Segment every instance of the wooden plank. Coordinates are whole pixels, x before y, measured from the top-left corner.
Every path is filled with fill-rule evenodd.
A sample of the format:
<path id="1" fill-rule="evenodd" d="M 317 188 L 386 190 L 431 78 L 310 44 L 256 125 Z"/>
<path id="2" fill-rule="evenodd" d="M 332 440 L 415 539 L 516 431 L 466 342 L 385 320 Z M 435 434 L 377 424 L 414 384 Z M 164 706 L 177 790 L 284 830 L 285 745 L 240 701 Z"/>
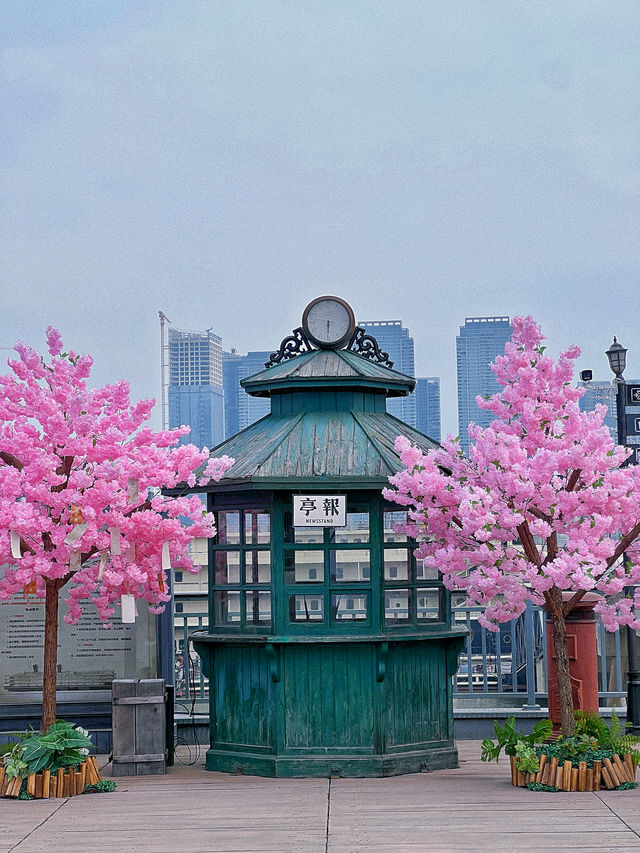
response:
<path id="1" fill-rule="evenodd" d="M 563 766 L 558 766 L 556 770 L 556 776 L 555 783 L 552 785 L 560 790 L 563 790 L 564 770 Z"/>
<path id="2" fill-rule="evenodd" d="M 563 766 L 563 782 L 562 789 L 567 792 L 571 790 L 571 780 L 572 762 L 565 760 Z"/>
<path id="3" fill-rule="evenodd" d="M 142 760 L 136 760 L 136 775 L 162 775 L 167 771 L 164 756 L 166 727 L 164 702 L 160 703 L 155 702 L 151 704 L 135 705 L 135 754 L 143 757 Z M 138 698 L 152 697 L 156 698 L 164 696 L 164 681 L 160 679 L 143 679 L 138 682 L 136 692 Z M 154 756 L 150 761 L 145 760 L 144 756 Z M 155 756 L 161 756 L 161 760 L 157 761 Z"/>
<path id="4" fill-rule="evenodd" d="M 51 777 L 51 773 L 48 769 L 43 771 L 42 778 L 43 776 L 42 797 L 45 798 L 50 798 Z"/>
<path id="5" fill-rule="evenodd" d="M 42 773 L 36 773 L 35 776 L 35 788 L 33 796 L 38 799 L 41 799 L 43 796 L 43 778 Z"/>
<path id="6" fill-rule="evenodd" d="M 136 774 L 136 766 L 134 762 L 120 763 L 116 761 L 121 754 L 130 755 L 136 753 L 136 707 L 132 705 L 114 705 L 112 721 L 113 731 L 113 754 L 114 760 L 112 770 L 113 776 L 132 776 Z M 135 696 L 137 681 L 130 679 L 113 680 L 112 689 L 113 700 Z"/>
<path id="7" fill-rule="evenodd" d="M 30 796 L 34 796 L 35 794 L 36 774 L 30 773 L 27 778 L 27 792 Z"/>
<path id="8" fill-rule="evenodd" d="M 635 779 L 635 766 L 630 753 L 626 753 L 623 757 L 624 762 L 628 772 L 629 780 L 634 781 Z"/>
<path id="9" fill-rule="evenodd" d="M 613 789 L 616 785 L 611 776 L 607 767 L 603 766 L 601 771 L 602 779 L 605 783 L 605 787 L 609 790 Z"/>
<path id="10" fill-rule="evenodd" d="M 579 768 L 572 768 L 571 773 L 571 778 L 570 791 L 577 791 L 579 782 Z"/>
<path id="11" fill-rule="evenodd" d="M 585 760 L 584 761 L 579 762 L 579 774 L 578 791 L 586 791 L 587 775 L 587 769 Z"/>
<path id="12" fill-rule="evenodd" d="M 56 774 L 56 796 L 60 798 L 64 796 L 64 768 L 59 768 Z"/>
<path id="13" fill-rule="evenodd" d="M 614 784 L 614 787 L 618 787 L 622 783 L 623 779 L 620 779 L 618 773 L 613 764 L 609 758 L 603 758 L 603 771 L 605 767 Z"/>
<path id="14" fill-rule="evenodd" d="M 618 754 L 615 754 L 612 760 L 616 770 L 617 774 L 621 781 L 621 783 L 627 781 L 633 781 L 632 777 L 629 774 L 625 765 Z"/>
<path id="15" fill-rule="evenodd" d="M 586 775 L 586 791 L 594 791 L 594 772 L 593 768 L 587 768 Z"/>
<path id="16" fill-rule="evenodd" d="M 117 758 L 113 761 L 117 763 L 138 762 L 144 763 L 149 762 L 165 761 L 165 752 L 160 753 L 146 754 L 135 753 L 128 755 L 122 755 Z"/>
<path id="17" fill-rule="evenodd" d="M 129 704 L 133 705 L 150 704 L 157 704 L 164 703 L 164 696 L 145 696 L 141 697 L 135 696 L 137 697 L 131 697 L 113 698 L 113 705 L 124 705 Z"/>
<path id="18" fill-rule="evenodd" d="M 593 775 L 594 779 L 593 784 L 593 790 L 596 791 L 600 790 L 601 786 L 601 770 L 602 762 L 599 760 L 594 760 L 593 765 Z"/>
<path id="19" fill-rule="evenodd" d="M 90 779 L 89 784 L 96 784 L 101 778 L 98 767 L 97 760 L 94 756 L 88 756 L 86 760 L 87 766 L 90 771 Z"/>
<path id="20" fill-rule="evenodd" d="M 546 764 L 547 758 L 546 754 L 542 753 L 539 759 L 539 769 L 535 776 L 535 782 L 541 783 L 544 771 Z"/>

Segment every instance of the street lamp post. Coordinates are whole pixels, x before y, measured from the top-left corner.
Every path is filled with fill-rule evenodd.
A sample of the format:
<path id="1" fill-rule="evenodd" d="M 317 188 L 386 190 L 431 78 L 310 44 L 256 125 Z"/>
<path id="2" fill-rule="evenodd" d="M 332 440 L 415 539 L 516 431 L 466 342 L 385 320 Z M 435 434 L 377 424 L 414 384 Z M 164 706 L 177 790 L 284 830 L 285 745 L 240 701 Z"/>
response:
<path id="1" fill-rule="evenodd" d="M 627 722 L 631 724 L 630 731 L 634 734 L 640 734 L 640 672 L 638 668 L 638 662 L 637 643 L 635 629 L 627 625 L 626 630 L 628 661 Z M 615 376 L 616 392 L 617 427 L 617 437 L 619 445 L 626 446 L 627 441 L 625 415 L 626 393 L 626 383 L 623 377 L 623 373 L 626 366 L 626 356 L 627 350 L 614 338 L 612 345 L 606 352 L 611 369 Z M 633 595 L 633 586 L 627 589 L 627 594 Z M 623 563 L 626 563 L 627 557 L 623 555 Z"/>

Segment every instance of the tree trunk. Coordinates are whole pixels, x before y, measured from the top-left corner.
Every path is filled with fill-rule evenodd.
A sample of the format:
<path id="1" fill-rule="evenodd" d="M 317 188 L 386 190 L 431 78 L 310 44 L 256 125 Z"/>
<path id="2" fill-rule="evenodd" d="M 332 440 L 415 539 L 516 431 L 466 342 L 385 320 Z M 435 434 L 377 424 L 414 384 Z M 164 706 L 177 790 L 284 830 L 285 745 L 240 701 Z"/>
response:
<path id="1" fill-rule="evenodd" d="M 43 684 L 42 732 L 46 732 L 51 724 L 56 720 L 57 653 L 58 629 L 58 608 L 60 581 L 56 579 L 45 579 L 46 592 L 45 605 Z"/>
<path id="2" fill-rule="evenodd" d="M 551 613 L 553 621 L 553 644 L 556 657 L 557 679 L 561 718 L 562 734 L 566 737 L 573 736 L 575 729 L 574 711 L 570 677 L 569 659 L 567 645 L 566 623 L 563 609 L 562 594 L 561 590 L 554 586 L 549 593 L 552 604 Z"/>

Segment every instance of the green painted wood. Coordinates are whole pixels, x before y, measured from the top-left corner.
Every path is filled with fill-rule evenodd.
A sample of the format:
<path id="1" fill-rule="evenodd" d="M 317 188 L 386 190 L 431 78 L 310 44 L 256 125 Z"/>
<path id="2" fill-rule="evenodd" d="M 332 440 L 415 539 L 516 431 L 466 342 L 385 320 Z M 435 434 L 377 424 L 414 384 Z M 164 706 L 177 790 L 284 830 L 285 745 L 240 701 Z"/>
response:
<path id="1" fill-rule="evenodd" d="M 206 672 L 211 678 L 212 741 L 207 756 L 208 769 L 271 775 L 384 775 L 437 767 L 454 767 L 457 762 L 451 715 L 451 672 L 448 646 L 461 646 L 461 636 L 406 642 L 393 639 L 388 644 L 386 675 L 382 682 L 376 681 L 376 665 L 381 643 L 371 642 L 309 643 L 282 644 L 277 665 L 279 681 L 272 680 L 266 653 L 267 637 L 262 646 L 257 643 L 242 645 L 243 639 L 210 636 L 195 642 Z"/>
<path id="2" fill-rule="evenodd" d="M 301 355 L 241 380 L 241 384 L 248 393 L 257 396 L 268 396 L 278 388 L 299 386 L 320 388 L 335 387 L 337 378 L 343 386 L 378 388 L 385 391 L 388 396 L 403 396 L 409 394 L 415 386 L 415 379 L 351 352 L 343 350 L 320 350 Z"/>
<path id="3" fill-rule="evenodd" d="M 357 646 L 313 644 L 288 647 L 284 650 L 282 664 L 283 673 L 282 686 L 284 710 L 284 752 L 290 752 L 373 752 L 374 686 L 372 648 L 370 644 Z"/>

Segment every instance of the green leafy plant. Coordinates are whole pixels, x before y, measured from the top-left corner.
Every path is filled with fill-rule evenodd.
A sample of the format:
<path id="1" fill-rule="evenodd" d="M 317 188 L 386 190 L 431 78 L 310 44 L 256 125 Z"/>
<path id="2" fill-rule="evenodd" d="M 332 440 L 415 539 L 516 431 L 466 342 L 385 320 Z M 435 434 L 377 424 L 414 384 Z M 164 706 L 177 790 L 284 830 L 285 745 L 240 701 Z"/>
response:
<path id="1" fill-rule="evenodd" d="M 575 712 L 576 724 L 575 734 L 589 737 L 596 742 L 596 749 L 609 750 L 613 753 L 621 754 L 630 753 L 635 764 L 640 762 L 640 752 L 634 746 L 640 742 L 640 737 L 624 731 L 630 724 L 622 725 L 613 709 L 609 726 L 596 712 L 584 710 Z"/>
<path id="2" fill-rule="evenodd" d="M 515 759 L 518 770 L 523 773 L 538 773 L 540 766 L 539 757 L 533 745 L 519 741 L 515 747 Z"/>
<path id="3" fill-rule="evenodd" d="M 17 744 L 16 742 L 8 742 L 6 743 L 0 744 L 0 758 L 11 753 Z"/>
<path id="4" fill-rule="evenodd" d="M 94 784 L 86 785 L 84 789 L 84 793 L 100 793 L 113 792 L 116 788 L 116 783 L 110 779 L 102 779 Z"/>
<path id="5" fill-rule="evenodd" d="M 552 732 L 552 722 L 547 719 L 541 720 L 536 723 L 532 732 L 527 735 L 517 731 L 515 727 L 515 719 L 512 714 L 505 722 L 503 727 L 495 719 L 493 723 L 497 739 L 495 743 L 489 738 L 482 740 L 482 748 L 481 757 L 482 761 L 498 761 L 503 748 L 506 755 L 511 756 L 516 756 L 518 743 L 531 747 L 548 739 Z"/>
<path id="6" fill-rule="evenodd" d="M 13 779 L 26 776 L 27 771 L 27 765 L 23 755 L 24 750 L 21 744 L 14 744 L 11 752 L 5 755 L 4 763 L 7 779 Z"/>
<path id="7" fill-rule="evenodd" d="M 53 771 L 63 767 L 74 766 L 82 763 L 93 745 L 87 731 L 68 722 L 60 720 L 51 725 L 46 734 L 36 734 L 26 737 L 21 744 L 22 760 L 26 765 L 27 773 L 35 773 L 45 769 Z"/>

